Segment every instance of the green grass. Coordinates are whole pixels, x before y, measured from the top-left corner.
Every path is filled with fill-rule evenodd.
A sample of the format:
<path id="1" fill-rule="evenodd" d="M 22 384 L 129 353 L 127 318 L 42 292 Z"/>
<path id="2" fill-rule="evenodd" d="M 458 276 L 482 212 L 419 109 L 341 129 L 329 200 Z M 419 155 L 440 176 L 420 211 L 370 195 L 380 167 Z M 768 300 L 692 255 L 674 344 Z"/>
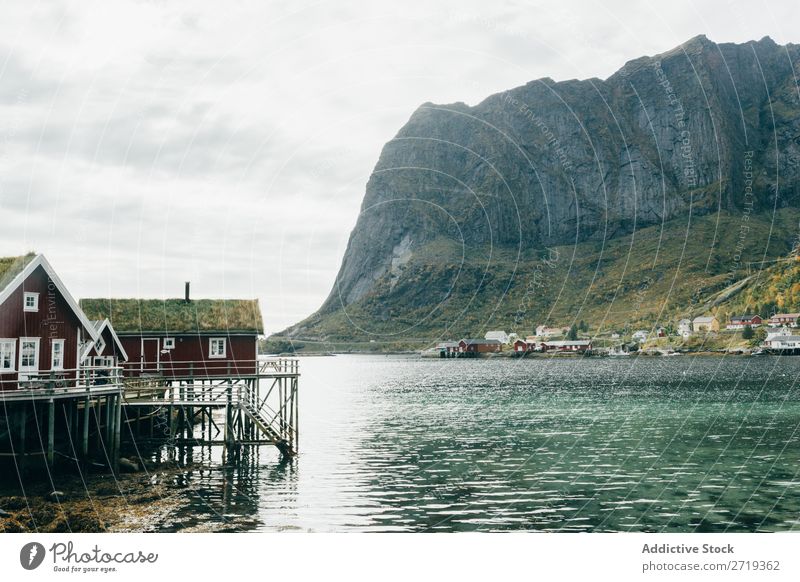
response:
<path id="1" fill-rule="evenodd" d="M 726 288 L 757 272 L 758 266 L 746 264 L 763 259 L 785 259 L 791 250 L 800 211 L 786 208 L 774 216 L 721 213 L 670 222 L 646 228 L 604 243 L 591 241 L 547 250 L 479 247 L 467 248 L 463 265 L 461 244 L 442 238 L 417 249 L 399 278 L 382 277 L 369 294 L 345 310 L 313 315 L 292 330 L 299 339 L 354 342 L 374 340 L 420 346 L 438 338 L 480 337 L 489 329 L 503 329 L 524 336 L 532 333 L 537 324 L 566 326 L 585 319 L 594 334 L 676 324 L 680 318 L 712 313 L 727 318 L 728 314 L 747 311 L 749 295 L 763 303 L 772 292 L 761 286 L 765 277 L 786 296 L 783 304 L 800 307 L 800 285 L 795 285 L 800 268 L 765 271 L 760 281 L 757 276 L 739 293 L 714 305 L 714 299 Z"/>
<path id="2" fill-rule="evenodd" d="M 188 304 L 182 299 L 157 300 L 153 299 L 82 299 L 80 305 L 89 318 L 95 320 L 109 319 L 118 333 L 146 331 L 172 333 L 213 332 L 244 332 L 263 333 L 262 315 L 257 300 L 219 300 L 207 299 L 193 300 Z"/>

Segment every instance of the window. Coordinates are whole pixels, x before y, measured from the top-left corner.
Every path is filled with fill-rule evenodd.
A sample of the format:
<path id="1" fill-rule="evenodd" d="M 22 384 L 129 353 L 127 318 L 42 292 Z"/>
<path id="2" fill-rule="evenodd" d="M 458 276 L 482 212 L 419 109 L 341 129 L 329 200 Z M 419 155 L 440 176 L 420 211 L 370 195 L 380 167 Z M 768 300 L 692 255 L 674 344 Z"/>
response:
<path id="1" fill-rule="evenodd" d="M 95 345 L 95 349 L 98 355 L 102 354 L 106 346 L 105 340 L 101 337 L 96 341 Z"/>
<path id="2" fill-rule="evenodd" d="M 93 365 L 97 367 L 113 367 L 113 357 L 107 356 L 101 356 L 99 357 L 94 357 L 93 361 Z"/>
<path id="3" fill-rule="evenodd" d="M 39 293 L 28 292 L 24 292 L 24 311 L 29 312 L 38 312 L 39 297 Z"/>
<path id="4" fill-rule="evenodd" d="M 39 346 L 40 338 L 20 338 L 19 371 L 34 371 L 38 370 L 39 352 Z"/>
<path id="5" fill-rule="evenodd" d="M 209 358 L 226 358 L 226 338 L 210 338 L 209 343 Z"/>
<path id="6" fill-rule="evenodd" d="M 15 368 L 15 363 L 16 339 L 0 339 L 0 373 L 7 372 L 13 372 Z"/>
<path id="7" fill-rule="evenodd" d="M 64 370 L 64 348 L 65 340 L 61 339 L 54 339 L 51 343 L 51 370 Z"/>
<path id="8" fill-rule="evenodd" d="M 165 349 L 174 349 L 175 347 L 175 339 L 173 338 L 164 338 L 163 343 L 164 350 Z"/>

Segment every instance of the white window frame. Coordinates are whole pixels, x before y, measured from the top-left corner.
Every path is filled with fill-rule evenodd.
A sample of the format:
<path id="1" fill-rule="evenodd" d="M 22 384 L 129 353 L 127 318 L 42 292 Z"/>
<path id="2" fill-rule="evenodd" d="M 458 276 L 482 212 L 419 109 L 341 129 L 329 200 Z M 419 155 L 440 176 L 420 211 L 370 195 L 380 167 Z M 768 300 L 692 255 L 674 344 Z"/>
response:
<path id="1" fill-rule="evenodd" d="M 102 353 L 105 349 L 106 345 L 106 343 L 102 337 L 103 336 L 99 337 L 95 344 L 95 350 L 98 355 L 102 355 Z"/>
<path id="2" fill-rule="evenodd" d="M 0 338 L 0 374 L 7 373 L 12 373 L 16 372 L 16 338 Z M 9 352 L 10 356 L 9 360 L 10 368 L 2 368 L 2 361 L 3 347 L 5 345 L 11 345 Z"/>
<path id="3" fill-rule="evenodd" d="M 166 349 L 174 349 L 175 347 L 175 338 L 164 338 L 163 343 L 163 348 Z"/>
<path id="4" fill-rule="evenodd" d="M 93 358 L 92 365 L 95 367 L 113 367 L 114 362 L 112 356 L 96 356 Z"/>
<path id="5" fill-rule="evenodd" d="M 214 337 L 209 339 L 209 359 L 221 359 L 227 357 L 227 338 L 221 337 Z M 222 353 L 215 353 L 213 347 L 215 342 L 222 342 Z"/>
<path id="6" fill-rule="evenodd" d="M 65 354 L 65 339 L 51 339 L 51 370 L 64 370 Z M 60 347 L 60 362 L 57 366 L 55 357 L 56 355 L 56 347 L 58 344 Z"/>
<path id="7" fill-rule="evenodd" d="M 25 292 L 23 298 L 23 306 L 25 312 L 39 312 L 39 293 L 33 292 Z M 28 305 L 29 298 L 33 300 L 31 306 Z"/>
<path id="8" fill-rule="evenodd" d="M 35 372 L 39 370 L 40 344 L 41 337 L 21 337 L 19 340 L 18 369 L 19 372 Z M 35 346 L 34 357 L 35 362 L 33 366 L 23 366 L 24 344 L 29 342 L 33 342 Z"/>

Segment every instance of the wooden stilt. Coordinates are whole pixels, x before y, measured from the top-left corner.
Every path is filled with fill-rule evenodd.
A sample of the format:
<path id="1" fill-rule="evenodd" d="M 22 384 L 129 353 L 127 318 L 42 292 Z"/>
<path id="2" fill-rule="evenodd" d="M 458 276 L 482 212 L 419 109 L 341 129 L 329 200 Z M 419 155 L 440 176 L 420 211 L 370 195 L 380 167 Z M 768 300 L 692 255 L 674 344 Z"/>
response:
<path id="1" fill-rule="evenodd" d="M 114 466 L 114 473 L 118 473 L 119 467 L 121 440 L 122 401 L 121 395 L 113 397 L 116 404 L 115 409 L 115 413 L 113 445 L 113 455 L 112 462 Z"/>
<path id="2" fill-rule="evenodd" d="M 47 455 L 46 453 L 48 467 L 52 468 L 54 463 L 55 428 L 55 404 L 52 398 L 48 400 L 48 426 L 47 449 Z"/>
<path id="3" fill-rule="evenodd" d="M 88 396 L 84 400 L 84 408 L 82 432 L 82 443 L 81 454 L 84 461 L 88 460 L 89 444 L 90 411 L 90 400 Z"/>
<path id="4" fill-rule="evenodd" d="M 18 448 L 20 461 L 19 463 L 21 472 L 24 473 L 27 466 L 26 434 L 27 422 L 27 405 L 23 402 L 20 406 L 20 410 L 18 414 L 19 420 L 19 444 Z"/>

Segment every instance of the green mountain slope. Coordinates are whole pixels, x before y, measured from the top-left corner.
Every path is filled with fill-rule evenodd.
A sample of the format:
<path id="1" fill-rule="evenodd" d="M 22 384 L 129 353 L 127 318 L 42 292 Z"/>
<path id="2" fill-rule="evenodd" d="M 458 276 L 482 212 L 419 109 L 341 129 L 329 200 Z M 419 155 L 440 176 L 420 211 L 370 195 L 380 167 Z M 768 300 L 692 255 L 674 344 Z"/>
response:
<path id="1" fill-rule="evenodd" d="M 503 329 L 527 336 L 539 324 L 566 326 L 583 320 L 590 324 L 593 333 L 674 324 L 678 319 L 710 312 L 731 313 L 771 307 L 770 300 L 782 308 L 800 308 L 800 285 L 795 284 L 800 268 L 786 258 L 794 247 L 800 213 L 797 209 L 784 209 L 774 214 L 718 213 L 651 226 L 604 243 L 591 241 L 531 251 L 484 246 L 464 247 L 443 236 L 418 249 L 408 261 L 376 280 L 373 289 L 359 300 L 328 315 L 315 315 L 291 329 L 291 338 L 332 342 L 396 342 L 401 345 L 420 346 L 439 338 L 481 336 L 489 329 Z"/>

